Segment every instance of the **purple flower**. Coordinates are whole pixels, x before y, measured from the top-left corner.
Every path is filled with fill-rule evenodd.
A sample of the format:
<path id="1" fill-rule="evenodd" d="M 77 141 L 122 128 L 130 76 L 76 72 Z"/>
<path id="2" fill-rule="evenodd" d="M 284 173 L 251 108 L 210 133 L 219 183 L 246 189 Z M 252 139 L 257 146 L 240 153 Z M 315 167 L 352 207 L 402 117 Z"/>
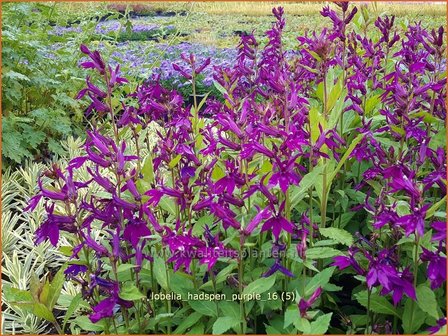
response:
<path id="1" fill-rule="evenodd" d="M 111 317 L 113 317 L 114 313 L 114 309 L 117 303 L 117 300 L 113 297 L 109 297 L 101 301 L 95 306 L 91 309 L 93 309 L 93 313 L 89 315 L 89 318 L 93 324 L 104 318 Z"/>
<path id="2" fill-rule="evenodd" d="M 130 242 L 133 247 L 136 248 L 138 243 L 139 242 L 141 238 L 151 235 L 151 232 L 147 226 L 146 222 L 142 220 L 136 219 L 128 222 L 128 223 L 124 230 L 123 234 L 123 238 Z"/>
<path id="3" fill-rule="evenodd" d="M 431 227 L 437 232 L 432 235 L 432 241 L 438 241 L 445 240 L 446 242 L 447 234 L 447 229 L 446 222 L 439 221 L 431 223 Z"/>
<path id="4" fill-rule="evenodd" d="M 263 277 L 268 277 L 277 272 L 278 271 L 289 277 L 294 277 L 294 274 L 281 264 L 281 260 L 277 259 L 267 272 L 266 271 L 263 275 Z"/>
<path id="5" fill-rule="evenodd" d="M 299 312 L 300 310 L 300 315 L 302 318 L 307 316 L 307 311 L 314 303 L 317 299 L 318 299 L 322 292 L 322 288 L 320 286 L 310 297 L 307 301 L 303 298 L 301 298 L 298 304 Z"/>
<path id="6" fill-rule="evenodd" d="M 100 74 L 103 75 L 105 71 L 105 65 L 98 51 L 91 52 L 86 45 L 81 45 L 80 49 L 84 54 L 88 55 L 91 59 L 91 61 L 89 61 L 81 63 L 82 68 L 90 68 L 97 69 Z"/>
<path id="7" fill-rule="evenodd" d="M 431 334 L 435 334 L 439 332 L 441 328 L 445 326 L 447 321 L 446 317 L 443 317 L 439 319 L 435 322 L 437 323 L 436 326 L 433 326 L 427 329 L 430 333 Z"/>
<path id="8" fill-rule="evenodd" d="M 421 261 L 428 261 L 427 275 L 431 285 L 431 289 L 435 289 L 441 287 L 446 280 L 447 271 L 446 258 L 445 256 L 441 255 L 441 249 L 442 251 L 441 244 L 436 252 L 432 252 L 423 247 L 422 246 L 423 252 L 421 256 Z"/>
<path id="9" fill-rule="evenodd" d="M 276 242 L 279 238 L 280 234 L 282 230 L 288 232 L 292 234 L 295 228 L 294 224 L 292 223 L 281 215 L 280 214 L 276 214 L 267 220 L 263 225 L 261 229 L 262 232 L 266 231 L 271 230 L 276 240 Z"/>
<path id="10" fill-rule="evenodd" d="M 412 213 L 398 218 L 395 224 L 404 228 L 407 237 L 414 232 L 422 237 L 424 235 L 424 231 L 426 212 L 430 205 L 428 204 L 420 208 L 414 208 Z"/>

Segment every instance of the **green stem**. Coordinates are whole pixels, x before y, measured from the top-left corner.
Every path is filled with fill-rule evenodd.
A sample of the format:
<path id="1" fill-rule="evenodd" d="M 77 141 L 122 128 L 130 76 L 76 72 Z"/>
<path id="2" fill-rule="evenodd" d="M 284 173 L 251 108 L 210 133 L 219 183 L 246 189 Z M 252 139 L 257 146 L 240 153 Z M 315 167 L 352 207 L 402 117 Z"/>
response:
<path id="1" fill-rule="evenodd" d="M 64 335 L 64 333 L 62 329 L 56 319 L 55 320 L 53 323 L 54 326 L 58 333 L 58 334 L 63 335 Z"/>
<path id="2" fill-rule="evenodd" d="M 214 275 L 213 270 L 210 270 L 209 273 L 212 280 L 215 297 L 217 297 L 217 290 L 215 274 Z M 216 306 L 216 312 L 218 318 L 219 316 L 219 311 L 218 300 L 215 300 Z"/>
<path id="3" fill-rule="evenodd" d="M 416 235 L 415 242 L 414 262 L 414 274 L 413 285 L 415 289 L 417 285 L 418 270 L 419 262 L 418 255 L 420 244 L 420 239 L 419 235 L 415 234 Z M 415 302 L 413 299 L 411 302 L 411 310 L 410 321 L 413 321 L 415 308 Z"/>
<path id="4" fill-rule="evenodd" d="M 371 334 L 373 326 L 372 315 L 370 308 L 371 302 L 371 289 L 368 289 L 367 308 L 367 317 L 368 319 L 366 328 L 365 333 L 367 334 Z"/>
<path id="5" fill-rule="evenodd" d="M 243 287 L 243 268 L 244 268 L 242 256 L 243 242 L 243 235 L 241 235 L 240 240 L 239 256 L 238 273 L 239 288 L 240 300 L 240 321 L 241 333 L 243 334 L 247 333 L 245 331 L 246 320 L 245 319 L 245 313 L 244 300 L 242 299 Z"/>

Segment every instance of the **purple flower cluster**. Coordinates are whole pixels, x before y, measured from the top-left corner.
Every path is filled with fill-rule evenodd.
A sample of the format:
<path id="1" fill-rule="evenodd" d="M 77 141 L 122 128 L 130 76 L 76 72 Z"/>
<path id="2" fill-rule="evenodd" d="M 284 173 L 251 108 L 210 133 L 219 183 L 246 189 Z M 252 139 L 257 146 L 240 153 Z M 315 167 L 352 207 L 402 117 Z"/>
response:
<path id="1" fill-rule="evenodd" d="M 132 264 L 131 277 L 138 289 L 155 290 L 153 268 L 157 252 L 163 252 L 166 265 L 172 265 L 164 277 L 180 271 L 193 280 L 195 289 L 210 276 L 214 285 L 221 266 L 236 261 L 238 265 L 237 283 L 241 294 L 245 285 L 245 261 L 242 252 L 246 247 L 268 242 L 273 256 L 265 259 L 258 276 L 279 276 L 288 281 L 299 276 L 297 264 L 313 271 L 324 266 L 308 260 L 308 249 L 321 239 L 325 228 L 341 229 L 344 225 L 334 217 L 339 205 L 332 203 L 333 219 L 328 208 L 330 197 L 353 190 L 365 196 L 365 202 L 352 208 L 364 216 L 351 232 L 360 231 L 357 242 L 345 254 L 334 257 L 333 264 L 365 278 L 364 285 L 370 294 L 375 287 L 381 296 L 390 296 L 396 307 L 406 296 L 416 301 L 419 269 L 426 268 L 428 283 L 434 291 L 446 283 L 446 227 L 435 215 L 441 197 L 446 195 L 446 161 L 444 149 L 431 138 L 439 134 L 440 120 L 445 118 L 445 77 L 441 75 L 443 52 L 443 28 L 429 33 L 418 24 L 410 26 L 402 39 L 393 29 L 394 18 L 379 18 L 375 23 L 379 37 L 376 41 L 348 29 L 357 11 L 340 1 L 340 14 L 326 6 L 321 14 L 334 22 L 331 30 L 299 37 L 299 50 L 291 54 L 284 50 L 283 33 L 286 24 L 282 7 L 273 9 L 275 21 L 266 34 L 269 41 L 262 47 L 253 34 L 242 36 L 232 61 L 217 62 L 206 52 L 191 53 L 195 46 L 184 44 L 177 48 L 182 51 L 176 61 L 166 60 L 151 78 L 126 95 L 121 88 L 128 81 L 120 75 L 120 67 L 106 65 L 99 52 L 82 45 L 80 50 L 89 58 L 80 65 L 94 72 L 99 84 L 89 77 L 78 98 L 88 98 L 90 103 L 85 112 L 91 116 L 92 129 L 88 131 L 84 147 L 85 155 L 72 159 L 64 170 L 55 165 L 38 180 L 40 192 L 32 198 L 26 210 L 33 210 L 43 198 L 48 216 L 36 232 L 36 244 L 47 240 L 56 246 L 62 230 L 73 238 L 72 264 L 65 273 L 81 285 L 83 296 L 92 305 L 91 322 L 113 316 L 119 308 L 125 321 L 134 302 L 122 298 L 123 288 L 117 270 L 122 264 Z M 192 87 L 194 102 L 186 105 L 178 91 L 163 88 L 162 81 L 175 75 Z M 326 288 L 322 285 L 298 300 L 299 318 L 309 319 L 308 312 Z M 202 75 L 205 85 L 213 84 L 222 92 L 223 100 L 207 97 L 200 102 L 195 94 Z M 152 149 L 147 138 L 149 126 L 156 123 L 157 145 Z M 86 181 L 76 181 L 78 169 L 85 169 L 91 177 Z M 405 255 L 400 245 L 411 243 L 413 258 Z M 307 194 L 308 198 L 298 208 L 294 200 Z M 289 258 L 282 252 L 295 250 L 299 258 Z M 338 179 L 339 187 L 332 188 L 334 178 Z M 152 282 L 152 288 L 144 287 L 145 282 Z M 145 279 L 150 268 L 151 280 Z M 120 57 L 118 50 L 112 57 Z"/>

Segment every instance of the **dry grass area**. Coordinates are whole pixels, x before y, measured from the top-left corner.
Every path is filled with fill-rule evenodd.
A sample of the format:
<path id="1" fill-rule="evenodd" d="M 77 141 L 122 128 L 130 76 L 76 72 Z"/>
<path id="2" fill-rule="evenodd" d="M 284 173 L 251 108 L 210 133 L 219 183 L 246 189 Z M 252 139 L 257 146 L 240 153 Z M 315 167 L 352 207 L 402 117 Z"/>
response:
<path id="1" fill-rule="evenodd" d="M 160 11 L 175 11 L 173 12 L 185 11 L 202 12 L 208 14 L 221 15 L 225 14 L 232 15 L 263 16 L 270 15 L 273 7 L 280 5 L 284 7 L 287 15 L 300 15 L 307 16 L 318 15 L 323 6 L 327 4 L 331 6 L 336 6 L 330 2 L 290 2 L 272 1 L 268 2 L 260 1 L 255 2 L 241 1 L 230 1 L 226 2 L 218 1 L 202 2 L 186 1 L 182 2 L 164 1 L 154 2 L 150 1 L 142 2 L 130 2 L 116 1 L 114 2 L 71 2 L 67 4 L 69 10 L 79 11 L 82 8 L 88 11 L 100 7 L 112 7 L 123 11 L 127 8 L 139 13 L 150 13 Z M 370 10 L 378 14 L 384 13 L 399 16 L 446 16 L 447 10 L 446 3 L 440 3 L 420 2 L 416 3 L 406 2 L 399 3 L 385 2 L 353 2 L 353 4 L 368 4 Z"/>
<path id="2" fill-rule="evenodd" d="M 194 11 L 202 12 L 210 14 L 233 14 L 255 16 L 261 16 L 270 15 L 273 7 L 281 5 L 285 8 L 285 12 L 291 15 L 317 15 L 324 5 L 329 4 L 335 6 L 330 2 L 270 2 L 221 2 L 217 1 L 215 2 L 191 2 L 187 3 L 171 2 L 155 2 L 150 4 L 157 10 L 172 10 L 178 8 L 193 6 Z M 413 15 L 446 16 L 446 7 L 445 3 L 417 3 L 363 2 L 368 4 L 371 10 L 381 13 L 393 14 L 398 16 Z"/>

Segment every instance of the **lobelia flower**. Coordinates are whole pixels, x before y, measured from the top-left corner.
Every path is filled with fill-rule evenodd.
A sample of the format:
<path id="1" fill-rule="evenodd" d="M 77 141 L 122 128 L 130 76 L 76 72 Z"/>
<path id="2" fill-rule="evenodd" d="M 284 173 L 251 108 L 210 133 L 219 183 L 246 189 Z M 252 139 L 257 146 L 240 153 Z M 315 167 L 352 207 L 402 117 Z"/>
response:
<path id="1" fill-rule="evenodd" d="M 420 208 L 418 207 L 413 208 L 411 214 L 400 217 L 396 220 L 395 224 L 404 228 L 407 237 L 414 232 L 422 237 L 424 234 L 424 230 L 426 213 L 430 206 L 430 204 L 427 204 Z"/>
<path id="2" fill-rule="evenodd" d="M 281 232 L 285 231 L 292 234 L 295 229 L 295 225 L 281 215 L 285 205 L 284 200 L 280 205 L 279 210 L 275 212 L 275 209 L 271 209 L 273 213 L 272 217 L 265 221 L 261 229 L 261 232 L 271 230 L 274 237 L 277 242 Z"/>
<path id="3" fill-rule="evenodd" d="M 322 288 L 320 287 L 318 287 L 316 291 L 312 294 L 308 300 L 306 300 L 303 298 L 301 298 L 298 304 L 299 312 L 300 312 L 300 316 L 303 318 L 307 316 L 307 311 L 314 303 L 319 297 L 320 296 L 322 292 Z"/>
<path id="4" fill-rule="evenodd" d="M 431 224 L 431 227 L 436 231 L 433 235 L 431 239 L 433 241 L 446 241 L 447 235 L 447 230 L 446 223 L 441 221 L 436 221 Z"/>
<path id="5" fill-rule="evenodd" d="M 359 263 L 355 258 L 355 255 L 360 252 L 359 248 L 352 246 L 351 246 L 348 251 L 349 256 L 337 256 L 333 258 L 333 263 L 330 265 L 335 266 L 336 266 L 341 270 L 351 266 L 359 275 L 361 275 L 365 276 L 368 272 L 362 268 Z"/>
<path id="6" fill-rule="evenodd" d="M 90 68 L 98 70 L 98 71 L 102 76 L 105 72 L 105 64 L 99 52 L 97 51 L 91 52 L 86 45 L 81 45 L 80 49 L 81 51 L 82 52 L 90 57 L 91 61 L 89 61 L 81 63 L 82 68 Z"/>
<path id="7" fill-rule="evenodd" d="M 268 187 L 271 188 L 278 184 L 283 193 L 286 193 L 290 185 L 296 185 L 300 182 L 301 178 L 294 170 L 295 163 L 296 159 L 301 155 L 298 154 L 282 162 L 276 157 L 274 157 L 275 166 L 274 172 L 269 180 Z"/>
<path id="8" fill-rule="evenodd" d="M 249 235 L 253 232 L 255 228 L 257 228 L 262 221 L 266 219 L 271 217 L 271 210 L 268 208 L 264 208 L 264 209 L 260 211 L 260 207 L 256 206 L 257 211 L 257 215 L 251 220 L 244 230 L 244 234 Z"/>
<path id="9" fill-rule="evenodd" d="M 446 257 L 441 254 L 443 250 L 442 246 L 442 242 L 440 242 L 439 246 L 436 252 L 432 252 L 423 247 L 422 246 L 423 252 L 420 257 L 422 261 L 428 262 L 427 275 L 431 285 L 431 289 L 435 289 L 441 287 L 446 280 L 447 268 L 446 261 Z"/>
<path id="10" fill-rule="evenodd" d="M 436 325 L 429 328 L 426 330 L 430 332 L 430 334 L 435 334 L 437 333 L 446 325 L 447 321 L 446 317 L 442 317 L 436 321 Z"/>
<path id="11" fill-rule="evenodd" d="M 147 222 L 143 220 L 138 218 L 131 218 L 133 219 L 129 220 L 124 230 L 123 234 L 123 238 L 130 242 L 133 247 L 137 249 L 137 244 L 139 243 L 140 239 L 145 237 L 151 235 L 151 232 L 146 223 Z"/>
<path id="12" fill-rule="evenodd" d="M 92 308 L 93 312 L 89 316 L 90 322 L 95 323 L 104 318 L 113 317 L 115 312 L 118 305 L 122 306 L 126 308 L 130 308 L 133 306 L 133 302 L 131 301 L 124 300 L 119 297 L 119 287 L 118 283 L 114 282 L 106 283 L 102 281 L 103 286 L 100 285 L 100 288 L 106 285 L 105 289 L 109 292 L 110 296 L 104 299 Z M 97 278 L 95 282 L 97 282 L 101 279 Z"/>
<path id="13" fill-rule="evenodd" d="M 282 262 L 281 258 L 282 254 L 282 252 L 286 250 L 286 245 L 278 243 L 279 242 L 274 242 L 272 246 L 271 253 L 275 260 L 273 264 L 262 276 L 264 277 L 268 277 L 277 272 L 278 271 L 289 277 L 294 277 L 294 274 L 281 264 Z"/>

